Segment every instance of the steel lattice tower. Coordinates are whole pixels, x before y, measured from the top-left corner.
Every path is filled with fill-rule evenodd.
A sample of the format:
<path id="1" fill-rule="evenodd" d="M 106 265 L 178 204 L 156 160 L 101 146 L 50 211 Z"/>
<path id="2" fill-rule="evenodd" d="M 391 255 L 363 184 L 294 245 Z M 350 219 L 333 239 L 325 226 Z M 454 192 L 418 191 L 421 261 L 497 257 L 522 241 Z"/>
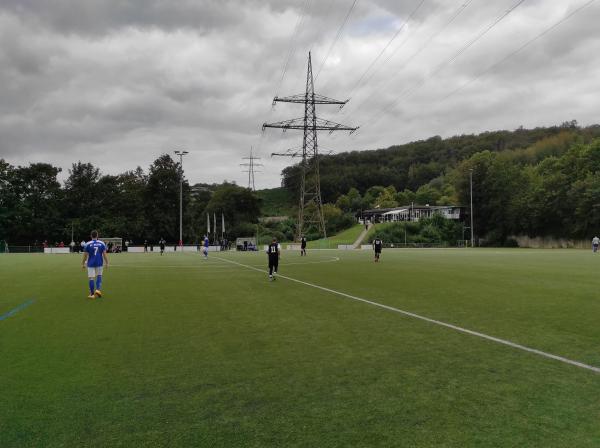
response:
<path id="1" fill-rule="evenodd" d="M 304 104 L 304 117 L 273 123 L 264 123 L 262 128 L 281 128 L 284 132 L 289 129 L 303 130 L 303 143 L 301 151 L 291 150 L 283 154 L 274 154 L 295 157 L 300 156 L 301 182 L 298 216 L 297 238 L 301 237 L 307 224 L 316 224 L 322 235 L 326 238 L 326 228 L 323 214 L 320 184 L 318 140 L 317 136 L 318 131 L 325 130 L 330 132 L 346 130 L 351 132 L 357 131 L 358 127 L 352 127 L 318 118 L 316 114 L 316 104 L 338 105 L 342 107 L 348 102 L 332 99 L 315 93 L 311 58 L 311 54 L 309 51 L 305 93 L 281 98 L 275 96 L 273 104 L 280 102 Z"/>
<path id="2" fill-rule="evenodd" d="M 243 158 L 243 160 L 248 160 L 248 162 L 240 164 L 241 167 L 248 168 L 241 172 L 248 172 L 248 188 L 255 192 L 255 172 L 261 172 L 256 170 L 256 167 L 260 167 L 264 165 L 259 163 L 255 163 L 255 161 L 260 160 L 260 157 L 255 157 L 253 154 L 253 149 L 251 146 L 250 155 L 251 156 Z"/>

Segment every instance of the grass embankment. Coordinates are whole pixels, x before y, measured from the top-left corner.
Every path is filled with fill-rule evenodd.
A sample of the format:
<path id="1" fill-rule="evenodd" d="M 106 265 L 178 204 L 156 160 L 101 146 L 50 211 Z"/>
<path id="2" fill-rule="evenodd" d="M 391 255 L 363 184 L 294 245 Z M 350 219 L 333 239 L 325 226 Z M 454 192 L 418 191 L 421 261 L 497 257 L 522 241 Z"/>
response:
<path id="1" fill-rule="evenodd" d="M 364 225 L 358 224 L 326 239 L 313 240 L 308 242 L 307 247 L 310 249 L 319 249 L 330 248 L 337 249 L 337 245 L 348 245 L 353 244 L 361 233 L 365 228 Z"/>

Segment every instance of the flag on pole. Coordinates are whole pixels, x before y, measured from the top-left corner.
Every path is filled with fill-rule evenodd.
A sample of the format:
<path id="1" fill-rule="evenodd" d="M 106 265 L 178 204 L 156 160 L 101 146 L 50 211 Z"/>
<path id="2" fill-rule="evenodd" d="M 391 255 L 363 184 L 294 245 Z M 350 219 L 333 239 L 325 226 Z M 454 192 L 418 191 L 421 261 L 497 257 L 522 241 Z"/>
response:
<path id="1" fill-rule="evenodd" d="M 216 216 L 216 212 L 213 213 L 214 223 L 214 238 L 216 241 L 217 231 Z"/>
<path id="2" fill-rule="evenodd" d="M 209 213 L 207 213 L 207 236 L 209 235 L 211 231 L 210 224 L 210 220 Z"/>
<path id="3" fill-rule="evenodd" d="M 225 231 L 225 224 L 224 215 L 222 212 L 222 236 L 224 235 Z"/>

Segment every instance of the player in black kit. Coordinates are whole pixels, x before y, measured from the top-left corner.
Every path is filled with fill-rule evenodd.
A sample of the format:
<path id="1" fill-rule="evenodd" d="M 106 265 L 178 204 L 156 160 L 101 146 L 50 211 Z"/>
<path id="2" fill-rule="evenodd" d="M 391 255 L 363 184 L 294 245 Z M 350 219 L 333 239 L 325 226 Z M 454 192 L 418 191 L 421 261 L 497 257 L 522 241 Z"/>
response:
<path id="1" fill-rule="evenodd" d="M 378 238 L 376 238 L 373 242 L 374 251 L 375 253 L 375 257 L 374 261 L 377 262 L 379 262 L 380 254 L 381 256 L 382 246 L 382 240 Z"/>
<path id="2" fill-rule="evenodd" d="M 305 236 L 303 235 L 301 238 L 301 256 L 306 256 L 306 251 L 307 241 Z"/>
<path id="3" fill-rule="evenodd" d="M 162 256 L 165 250 L 165 244 L 166 244 L 165 240 L 161 237 L 160 242 L 159 240 L 160 251 L 160 255 Z"/>
<path id="4" fill-rule="evenodd" d="M 269 281 L 273 281 L 277 273 L 280 254 L 280 247 L 275 237 L 272 241 L 269 245 L 267 249 L 269 268 Z"/>

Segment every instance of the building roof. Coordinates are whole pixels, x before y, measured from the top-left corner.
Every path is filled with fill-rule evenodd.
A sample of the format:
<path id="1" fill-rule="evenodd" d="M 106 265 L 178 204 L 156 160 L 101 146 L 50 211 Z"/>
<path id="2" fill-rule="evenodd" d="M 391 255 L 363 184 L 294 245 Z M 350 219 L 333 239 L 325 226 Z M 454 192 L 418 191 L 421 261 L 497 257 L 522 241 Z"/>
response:
<path id="1" fill-rule="evenodd" d="M 425 205 L 404 205 L 404 206 L 389 208 L 378 208 L 366 210 L 363 210 L 363 214 L 393 214 L 389 212 L 398 213 L 402 211 L 413 209 L 412 210 L 420 209 L 433 210 L 445 209 L 450 208 L 464 208 L 463 206 L 449 205 L 439 205 L 435 206 Z"/>

